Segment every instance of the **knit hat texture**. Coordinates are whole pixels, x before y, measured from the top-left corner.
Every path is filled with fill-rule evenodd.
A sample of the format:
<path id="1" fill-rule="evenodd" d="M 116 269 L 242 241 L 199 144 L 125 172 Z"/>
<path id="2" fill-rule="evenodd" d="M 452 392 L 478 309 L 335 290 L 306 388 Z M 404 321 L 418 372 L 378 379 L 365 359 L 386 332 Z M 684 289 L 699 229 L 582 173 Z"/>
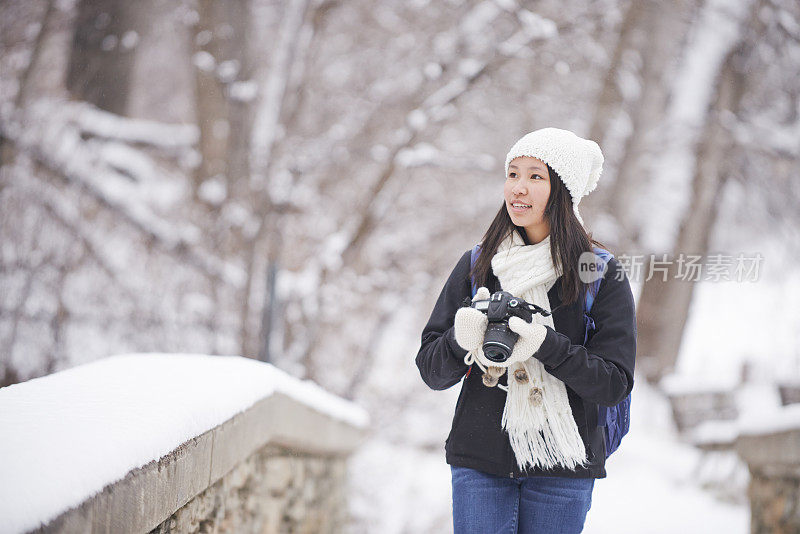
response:
<path id="1" fill-rule="evenodd" d="M 596 188 L 602 169 L 604 158 L 599 145 L 594 141 L 582 138 L 570 131 L 551 127 L 547 127 L 530 132 L 519 139 L 508 152 L 505 163 L 505 175 L 508 176 L 509 163 L 517 157 L 528 156 L 542 160 L 558 173 L 572 197 L 573 209 L 578 220 L 583 226 L 583 221 L 578 211 L 578 205 L 581 199 Z"/>

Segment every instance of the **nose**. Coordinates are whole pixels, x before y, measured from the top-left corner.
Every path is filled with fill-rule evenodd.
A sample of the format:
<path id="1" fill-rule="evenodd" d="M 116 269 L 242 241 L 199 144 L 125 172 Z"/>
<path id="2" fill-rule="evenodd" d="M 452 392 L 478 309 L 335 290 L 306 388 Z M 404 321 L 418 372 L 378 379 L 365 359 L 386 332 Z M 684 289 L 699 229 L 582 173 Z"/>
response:
<path id="1" fill-rule="evenodd" d="M 521 180 L 520 182 L 519 182 L 513 186 L 512 191 L 514 195 L 519 196 L 523 195 L 527 193 L 527 188 Z"/>

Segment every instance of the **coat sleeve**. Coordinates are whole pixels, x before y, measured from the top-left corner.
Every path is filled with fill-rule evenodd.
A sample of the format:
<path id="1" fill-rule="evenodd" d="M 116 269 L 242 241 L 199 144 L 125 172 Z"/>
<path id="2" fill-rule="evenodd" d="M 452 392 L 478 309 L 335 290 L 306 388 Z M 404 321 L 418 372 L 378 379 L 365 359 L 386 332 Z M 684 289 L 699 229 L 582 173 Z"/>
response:
<path id="1" fill-rule="evenodd" d="M 467 372 L 468 367 L 463 360 L 468 351 L 459 346 L 455 339 L 453 325 L 456 312 L 466 298 L 471 295 L 469 276 L 470 262 L 470 251 L 467 251 L 460 259 L 447 280 L 440 294 L 429 319 L 423 330 L 421 338 L 421 346 L 416 357 L 416 363 L 423 380 L 432 390 L 444 390 L 458 383 Z"/>
<path id="2" fill-rule="evenodd" d="M 616 259 L 611 258 L 590 313 L 597 327 L 585 346 L 572 344 L 568 337 L 548 327 L 545 339 L 534 356 L 542 362 L 548 372 L 566 384 L 584 399 L 604 406 L 614 406 L 624 399 L 632 390 L 636 347 L 636 324 L 634 298 L 624 270 Z"/>

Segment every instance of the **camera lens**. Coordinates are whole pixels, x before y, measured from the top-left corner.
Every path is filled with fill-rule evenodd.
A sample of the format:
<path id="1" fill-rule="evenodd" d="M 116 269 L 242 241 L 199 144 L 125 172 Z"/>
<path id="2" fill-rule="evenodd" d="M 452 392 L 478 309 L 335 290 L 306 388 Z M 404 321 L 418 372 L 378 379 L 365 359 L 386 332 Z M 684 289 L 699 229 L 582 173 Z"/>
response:
<path id="1" fill-rule="evenodd" d="M 500 363 L 505 361 L 509 358 L 510 354 L 507 347 L 503 345 L 494 343 L 485 343 L 483 346 L 483 350 L 485 357 L 491 361 Z"/>
<path id="2" fill-rule="evenodd" d="M 510 356 L 518 335 L 509 329 L 506 320 L 498 322 L 489 322 L 485 334 L 483 346 L 482 346 L 484 354 L 488 360 L 495 362 L 505 362 Z"/>

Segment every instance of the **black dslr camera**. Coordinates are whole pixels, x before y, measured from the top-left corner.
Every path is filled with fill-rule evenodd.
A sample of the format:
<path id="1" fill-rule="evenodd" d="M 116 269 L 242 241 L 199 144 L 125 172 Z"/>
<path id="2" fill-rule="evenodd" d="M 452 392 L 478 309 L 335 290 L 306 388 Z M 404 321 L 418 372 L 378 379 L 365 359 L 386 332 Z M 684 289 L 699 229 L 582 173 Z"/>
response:
<path id="1" fill-rule="evenodd" d="M 487 360 L 500 363 L 508 360 L 519 335 L 508 328 L 508 321 L 511 316 L 517 316 L 530 323 L 535 312 L 547 317 L 551 313 L 537 305 L 529 303 L 505 291 L 498 291 L 490 296 L 489 300 L 480 300 L 473 302 L 469 298 L 465 299 L 465 305 L 472 307 L 486 314 L 488 318 L 488 323 L 482 348 Z"/>

